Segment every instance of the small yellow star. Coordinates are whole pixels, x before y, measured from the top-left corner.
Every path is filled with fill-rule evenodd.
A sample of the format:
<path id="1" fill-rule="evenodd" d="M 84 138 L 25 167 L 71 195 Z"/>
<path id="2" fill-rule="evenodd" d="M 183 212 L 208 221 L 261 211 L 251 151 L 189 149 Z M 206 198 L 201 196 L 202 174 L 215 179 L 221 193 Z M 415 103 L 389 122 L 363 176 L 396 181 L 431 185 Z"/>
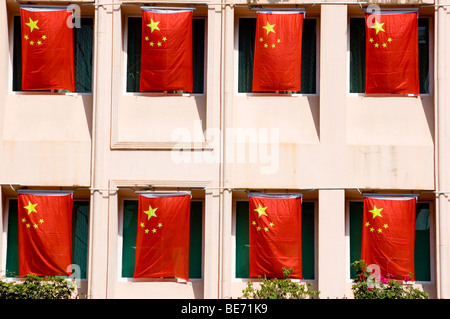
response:
<path id="1" fill-rule="evenodd" d="M 34 41 L 30 41 L 30 45 L 34 45 Z"/>
<path id="2" fill-rule="evenodd" d="M 39 39 L 37 42 L 38 45 L 41 45 L 42 43 Z"/>
<path id="3" fill-rule="evenodd" d="M 374 46 L 377 48 L 379 47 L 379 44 L 377 43 L 376 42 Z"/>
<path id="4" fill-rule="evenodd" d="M 370 223 L 368 222 L 367 221 L 365 225 L 366 227 L 370 226 Z"/>
<path id="5" fill-rule="evenodd" d="M 152 230 L 153 233 L 156 233 L 157 231 L 154 227 Z"/>
<path id="6" fill-rule="evenodd" d="M 264 227 L 264 231 L 267 232 L 269 230 L 268 227 Z"/>
<path id="7" fill-rule="evenodd" d="M 26 225 L 27 228 L 30 228 L 31 226 L 28 222 Z"/>
<path id="8" fill-rule="evenodd" d="M 378 231 L 378 233 L 382 233 L 382 229 L 380 228 L 376 231 Z"/>
<path id="9" fill-rule="evenodd" d="M 146 228 L 144 232 L 147 234 L 149 233 L 149 230 L 147 229 Z"/>
<path id="10" fill-rule="evenodd" d="M 29 201 L 27 206 L 24 206 L 25 209 L 27 209 L 28 213 L 29 216 L 31 212 L 35 212 L 37 213 L 35 206 L 36 208 L 37 204 L 38 203 L 34 204 L 33 204 Z"/>
<path id="11" fill-rule="evenodd" d="M 273 224 L 275 223 L 271 222 L 268 224 L 272 227 L 275 225 Z"/>
<path id="12" fill-rule="evenodd" d="M 26 222 L 26 219 L 24 218 L 22 218 L 21 222 L 24 223 Z"/>
<path id="13" fill-rule="evenodd" d="M 389 225 L 385 224 L 382 226 L 386 229 L 389 227 L 387 226 Z"/>
<path id="14" fill-rule="evenodd" d="M 386 45 L 388 44 L 384 43 L 381 45 L 385 48 L 388 46 Z"/>
<path id="15" fill-rule="evenodd" d="M 163 37 L 162 40 L 165 41 L 168 39 L 165 37 Z"/>
<path id="16" fill-rule="evenodd" d="M 161 228 L 163 226 L 162 223 L 158 223 L 158 227 Z"/>
<path id="17" fill-rule="evenodd" d="M 267 33 L 265 34 L 270 34 L 268 33 L 273 32 L 275 33 L 274 28 L 275 24 L 271 25 L 267 20 L 267 25 L 262 27 L 265 29 L 266 29 Z"/>
<path id="18" fill-rule="evenodd" d="M 148 41 L 149 39 L 149 37 L 147 35 L 145 38 L 145 41 Z"/>
<path id="19" fill-rule="evenodd" d="M 281 39 L 277 39 L 277 43 L 280 43 L 281 41 Z"/>
<path id="20" fill-rule="evenodd" d="M 257 229 L 257 231 L 260 231 L 261 229 L 262 228 L 258 226 Z"/>
<path id="21" fill-rule="evenodd" d="M 252 221 L 252 225 L 256 225 L 256 221 Z"/>
<path id="22" fill-rule="evenodd" d="M 388 38 L 388 42 L 392 42 L 392 39 L 390 38 Z"/>
<path id="23" fill-rule="evenodd" d="M 47 38 L 46 35 L 43 35 L 42 38 L 43 39 L 45 40 Z"/>
<path id="24" fill-rule="evenodd" d="M 26 35 L 25 34 L 24 39 L 28 40 L 30 38 Z"/>
<path id="25" fill-rule="evenodd" d="M 264 47 L 267 48 L 268 46 L 267 42 L 266 44 L 265 42 Z"/>
<path id="26" fill-rule="evenodd" d="M 262 36 L 259 40 L 261 43 L 263 40 Z"/>
<path id="27" fill-rule="evenodd" d="M 152 42 L 149 43 L 151 47 L 152 46 L 155 44 Z"/>
<path id="28" fill-rule="evenodd" d="M 373 226 L 372 228 L 371 226 L 370 231 L 373 232 L 374 230 Z"/>
<path id="29" fill-rule="evenodd" d="M 160 42 L 157 43 L 158 46 L 162 46 L 162 43 Z"/>
<path id="30" fill-rule="evenodd" d="M 268 216 L 266 212 L 264 211 L 268 208 L 266 207 L 262 207 L 260 203 L 259 206 L 256 210 L 255 208 L 254 211 L 258 212 L 258 216 L 259 218 L 263 215 Z"/>
<path id="31" fill-rule="evenodd" d="M 32 226 L 36 229 L 39 227 L 37 226 L 39 225 L 35 224 Z"/>
<path id="32" fill-rule="evenodd" d="M 271 47 L 274 48 L 275 48 L 275 44 L 272 44 Z"/>
<path id="33" fill-rule="evenodd" d="M 142 228 L 146 227 L 145 226 L 145 225 L 142 221 L 140 224 L 141 229 Z"/>
<path id="34" fill-rule="evenodd" d="M 375 39 L 371 38 L 368 40 L 372 43 L 375 41 L 373 40 Z"/>
<path id="35" fill-rule="evenodd" d="M 44 223 L 44 221 L 45 220 L 41 219 L 40 218 L 39 223 L 43 224 L 41 223 Z"/>

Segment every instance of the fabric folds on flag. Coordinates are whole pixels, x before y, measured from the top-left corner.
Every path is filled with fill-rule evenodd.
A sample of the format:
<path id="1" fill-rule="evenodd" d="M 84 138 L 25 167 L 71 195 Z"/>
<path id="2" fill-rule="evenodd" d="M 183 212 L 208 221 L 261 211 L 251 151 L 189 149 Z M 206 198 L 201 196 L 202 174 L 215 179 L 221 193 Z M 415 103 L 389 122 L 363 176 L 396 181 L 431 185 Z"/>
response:
<path id="1" fill-rule="evenodd" d="M 365 261 L 368 266 L 374 264 L 378 266 L 380 270 L 380 275 L 388 279 L 394 279 L 403 280 L 407 277 L 414 275 L 414 260 L 415 226 L 416 197 L 365 197 L 363 207 L 363 220 L 362 243 L 361 259 Z"/>
<path id="2" fill-rule="evenodd" d="M 418 12 L 405 12 L 381 11 L 380 15 L 365 13 L 366 29 L 366 93 L 403 94 L 414 94 L 418 95 L 420 90 L 419 85 L 418 46 Z"/>
<path id="3" fill-rule="evenodd" d="M 22 73 L 22 90 L 42 90 L 63 89 L 75 92 L 74 63 L 74 53 L 72 19 L 72 11 L 67 11 L 65 7 L 61 9 L 57 8 L 43 8 L 21 7 L 20 11 L 21 17 Z"/>
<path id="4" fill-rule="evenodd" d="M 250 277 L 284 278 L 283 267 L 289 270 L 291 267 L 293 270 L 289 277 L 294 278 L 302 278 L 302 260 L 301 227 L 302 198 L 301 194 L 267 194 L 249 193 L 249 238 L 250 246 L 249 250 L 250 260 Z"/>
<path id="5" fill-rule="evenodd" d="M 293 12 L 273 11 L 271 12 L 257 12 L 254 59 L 252 91 L 256 92 L 271 91 L 301 91 L 301 63 L 303 20 L 304 16 L 304 12 Z"/>
<path id="6" fill-rule="evenodd" d="M 71 192 L 46 193 L 42 192 L 24 192 L 18 194 L 18 220 L 19 266 L 19 278 L 31 274 L 42 276 L 68 276 L 71 272 L 67 269 L 72 263 L 72 221 L 73 197 Z"/>
<path id="7" fill-rule="evenodd" d="M 192 10 L 142 10 L 142 37 L 141 60 L 140 91 L 180 91 L 193 92 L 193 66 L 192 43 Z"/>
<path id="8" fill-rule="evenodd" d="M 174 194 L 140 194 L 138 206 L 138 220 L 136 242 L 136 250 L 134 278 L 175 277 L 186 280 L 189 278 L 189 244 L 190 222 L 190 202 L 191 196 L 189 192 L 181 192 Z"/>

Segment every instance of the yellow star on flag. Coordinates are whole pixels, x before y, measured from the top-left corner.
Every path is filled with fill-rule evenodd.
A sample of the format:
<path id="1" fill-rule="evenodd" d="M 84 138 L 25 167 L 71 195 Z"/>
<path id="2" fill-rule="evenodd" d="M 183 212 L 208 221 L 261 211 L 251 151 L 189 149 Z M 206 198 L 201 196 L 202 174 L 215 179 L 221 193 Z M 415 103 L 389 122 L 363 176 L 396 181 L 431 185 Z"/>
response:
<path id="1" fill-rule="evenodd" d="M 268 216 L 266 212 L 264 211 L 268 208 L 266 207 L 262 207 L 260 203 L 259 206 L 256 210 L 255 208 L 254 211 L 258 212 L 258 216 L 259 218 L 263 215 Z"/>
<path id="2" fill-rule="evenodd" d="M 158 208 L 153 209 L 150 205 L 149 208 L 146 212 L 145 210 L 144 213 L 148 215 L 148 220 L 152 217 L 157 217 L 157 215 L 155 213 Z"/>
<path id="3" fill-rule="evenodd" d="M 29 32 L 33 32 L 34 29 L 39 29 L 39 27 L 37 25 L 38 20 L 34 21 L 30 18 L 29 17 L 29 21 L 28 23 L 24 23 L 28 26 L 29 26 L 31 31 Z"/>
<path id="4" fill-rule="evenodd" d="M 35 206 L 36 208 L 37 204 L 38 203 L 34 204 L 33 204 L 29 201 L 28 205 L 23 207 L 26 209 L 27 209 L 28 213 L 29 216 L 31 212 L 35 212 L 37 213 Z"/>
<path id="5" fill-rule="evenodd" d="M 262 27 L 262 28 L 266 29 L 266 33 L 267 32 L 266 34 L 269 34 L 270 32 L 274 32 L 275 34 L 274 28 L 275 24 L 271 25 L 267 20 L 267 25 Z"/>
<path id="6" fill-rule="evenodd" d="M 374 206 L 373 210 L 368 211 L 371 213 L 372 213 L 373 217 L 372 215 L 373 219 L 375 219 L 373 218 L 380 216 L 378 217 L 382 217 L 381 212 L 384 209 L 382 208 L 377 208 L 374 204 Z"/>
<path id="7" fill-rule="evenodd" d="M 376 34 L 380 33 L 378 32 L 380 31 L 385 32 L 385 30 L 383 28 L 384 23 L 380 23 L 376 20 L 375 19 L 375 24 L 370 28 L 374 28 L 376 30 Z"/>
<path id="8" fill-rule="evenodd" d="M 151 23 L 146 25 L 151 28 L 151 32 L 152 34 L 154 30 L 159 30 L 160 32 L 159 26 L 158 28 L 159 21 L 157 22 L 153 21 L 153 19 L 151 19 Z"/>

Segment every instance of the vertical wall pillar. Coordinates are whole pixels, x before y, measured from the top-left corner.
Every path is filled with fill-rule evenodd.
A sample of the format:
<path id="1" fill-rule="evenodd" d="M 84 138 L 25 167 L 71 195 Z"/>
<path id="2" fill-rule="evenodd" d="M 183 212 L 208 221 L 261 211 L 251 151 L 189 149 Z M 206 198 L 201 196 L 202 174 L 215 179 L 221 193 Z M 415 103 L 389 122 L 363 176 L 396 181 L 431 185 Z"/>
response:
<path id="1" fill-rule="evenodd" d="M 106 153 L 109 148 L 109 123 L 111 103 L 111 85 L 112 65 L 113 39 L 112 35 L 113 17 L 113 12 L 117 6 L 109 5 L 97 5 L 95 11 L 94 34 L 93 75 L 93 121 L 91 175 L 91 183 L 92 187 L 91 196 L 90 233 L 89 241 L 88 298 L 97 299 L 103 299 L 108 297 L 108 239 L 109 209 L 108 200 L 109 194 L 108 190 L 109 185 L 108 178 L 104 168 L 107 163 Z M 111 3 L 111 0 L 100 0 L 99 3 Z"/>
<path id="2" fill-rule="evenodd" d="M 446 7 L 440 6 L 437 10 L 436 35 L 436 48 L 437 52 L 436 57 L 436 83 L 435 88 L 437 129 L 436 158 L 437 183 L 436 184 L 438 191 L 445 192 L 450 191 L 448 158 L 449 154 L 449 132 L 447 128 L 450 121 L 447 102 L 448 88 L 447 75 L 448 69 L 446 60 L 450 57 L 447 48 L 447 41 L 449 40 L 447 22 L 448 16 Z M 437 193 L 436 210 L 437 232 L 438 236 L 437 241 L 437 290 L 438 298 L 450 299 L 450 293 L 449 289 L 450 283 L 449 274 L 450 270 L 449 259 L 449 237 L 448 233 L 450 229 L 449 210 L 449 198 L 447 193 Z M 444 4 L 447 1 L 439 1 Z"/>
<path id="3" fill-rule="evenodd" d="M 318 288 L 321 292 L 320 298 L 341 298 L 345 295 L 346 283 L 346 273 L 345 206 L 345 191 L 341 189 L 346 180 L 345 175 L 346 119 L 347 63 L 341 63 L 347 60 L 347 5 L 321 5 L 320 65 L 320 144 L 323 176 L 326 176 L 323 186 L 330 190 L 319 190 L 318 233 Z"/>

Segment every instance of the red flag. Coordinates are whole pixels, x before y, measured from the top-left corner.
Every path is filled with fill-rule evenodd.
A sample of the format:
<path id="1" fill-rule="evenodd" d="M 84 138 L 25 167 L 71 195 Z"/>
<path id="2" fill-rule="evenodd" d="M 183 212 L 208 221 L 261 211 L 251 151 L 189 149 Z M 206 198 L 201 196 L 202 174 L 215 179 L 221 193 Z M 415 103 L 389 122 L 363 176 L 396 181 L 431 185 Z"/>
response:
<path id="1" fill-rule="evenodd" d="M 31 193 L 19 193 L 18 198 L 18 221 L 19 227 L 18 231 L 19 251 L 19 277 L 29 274 L 34 274 L 40 276 L 66 276 L 71 274 L 67 269 L 72 263 L 72 214 L 73 200 L 72 193 Z"/>
<path id="2" fill-rule="evenodd" d="M 366 93 L 419 94 L 418 39 L 418 19 L 417 12 L 397 13 L 391 13 L 383 12 L 379 15 L 366 13 L 365 17 L 366 25 Z"/>
<path id="3" fill-rule="evenodd" d="M 181 91 L 192 92 L 193 88 L 193 67 L 192 44 L 192 11 L 168 10 L 142 11 L 142 13 L 142 38 L 141 61 L 140 91 Z"/>
<path id="4" fill-rule="evenodd" d="M 279 195 L 269 194 L 251 194 L 249 197 L 249 220 L 250 262 L 250 277 L 254 277 L 283 278 L 283 266 L 287 269 L 293 268 L 293 272 L 288 276 L 294 278 L 302 278 L 302 258 L 301 235 L 301 206 L 302 199 L 300 194 Z"/>
<path id="5" fill-rule="evenodd" d="M 189 272 L 189 242 L 190 220 L 190 193 L 185 193 L 175 194 L 177 195 L 139 195 L 137 235 L 136 240 L 136 253 L 134 278 L 175 277 L 188 280 Z"/>
<path id="6" fill-rule="evenodd" d="M 252 90 L 255 92 L 262 91 L 300 91 L 301 87 L 301 61 L 302 39 L 303 19 L 305 15 L 301 12 L 257 12 L 257 18 L 255 44 L 253 78 Z"/>
<path id="7" fill-rule="evenodd" d="M 22 58 L 22 90 L 40 90 L 63 89 L 71 91 L 75 91 L 74 69 L 74 49 L 73 45 L 72 12 L 65 9 L 29 8 L 21 8 Z"/>
<path id="8" fill-rule="evenodd" d="M 416 201 L 415 197 L 400 198 L 372 197 L 365 197 L 363 208 L 363 220 L 362 243 L 361 259 L 365 261 L 367 265 L 374 264 L 380 268 L 380 274 L 386 278 L 404 280 L 405 277 L 410 277 L 410 273 L 414 275 L 414 255 L 415 233 L 415 221 Z"/>

